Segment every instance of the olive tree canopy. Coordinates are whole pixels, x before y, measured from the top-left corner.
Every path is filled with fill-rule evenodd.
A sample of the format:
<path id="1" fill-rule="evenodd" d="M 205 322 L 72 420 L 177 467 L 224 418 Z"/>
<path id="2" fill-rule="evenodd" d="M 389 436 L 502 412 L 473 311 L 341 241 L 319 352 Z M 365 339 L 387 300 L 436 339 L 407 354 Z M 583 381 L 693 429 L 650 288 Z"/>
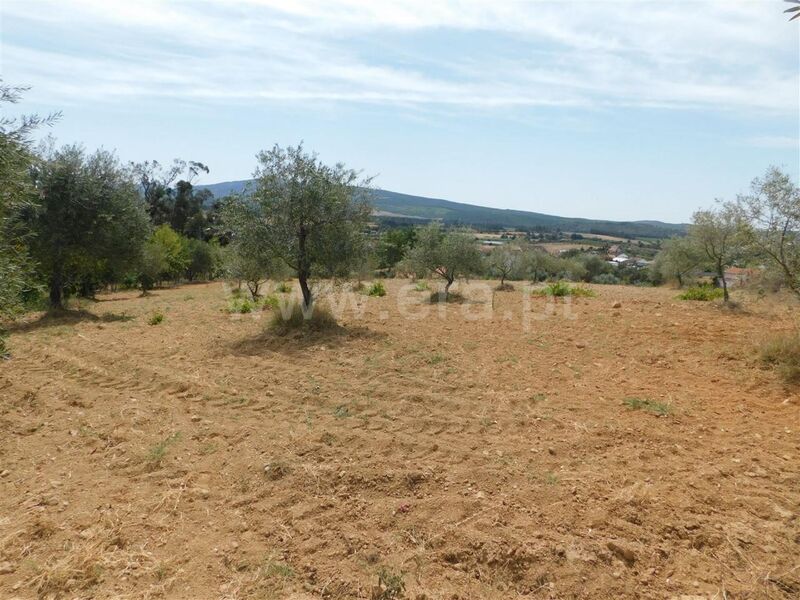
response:
<path id="1" fill-rule="evenodd" d="M 225 209 L 225 221 L 233 233 L 235 243 L 241 242 L 243 248 L 256 246 L 282 261 L 297 274 L 305 308 L 311 307 L 314 300 L 311 285 L 312 279 L 345 276 L 360 262 L 365 245 L 365 230 L 371 214 L 368 186 L 371 180 L 360 179 L 359 174 L 340 163 L 332 166 L 323 164 L 316 155 L 307 153 L 302 146 L 282 148 L 276 145 L 272 149 L 258 153 L 258 166 L 254 174 L 255 188 L 230 202 Z"/>

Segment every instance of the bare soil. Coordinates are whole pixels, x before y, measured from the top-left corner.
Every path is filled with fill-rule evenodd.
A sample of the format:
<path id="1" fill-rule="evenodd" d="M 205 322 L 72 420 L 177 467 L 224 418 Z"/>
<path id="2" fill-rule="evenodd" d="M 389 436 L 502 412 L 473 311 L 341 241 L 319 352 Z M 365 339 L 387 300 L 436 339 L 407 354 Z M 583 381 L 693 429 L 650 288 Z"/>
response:
<path id="1" fill-rule="evenodd" d="M 401 281 L 389 281 L 385 298 L 360 296 L 362 319 L 351 308 L 341 319 L 341 330 L 279 336 L 268 331 L 262 313 L 235 318 L 226 313 L 226 288 L 219 282 L 162 290 L 142 299 L 133 291 L 110 294 L 66 317 L 27 319 L 11 335 L 13 359 L 0 364 L 0 598 L 175 598 L 179 599 L 318 598 L 506 599 L 511 598 L 800 598 L 800 397 L 757 363 L 754 350 L 763 338 L 798 326 L 796 305 L 750 299 L 736 313 L 708 303 L 679 302 L 673 290 L 594 285 L 598 297 L 575 300 L 568 319 L 561 303 L 548 315 L 545 299 L 533 299 L 526 309 L 519 291 L 494 294 L 494 318 L 472 319 L 487 306 L 478 299 L 414 321 L 403 317 L 396 303 Z M 159 325 L 148 324 L 157 310 L 165 315 Z M 525 332 L 521 312 L 534 317 Z"/>

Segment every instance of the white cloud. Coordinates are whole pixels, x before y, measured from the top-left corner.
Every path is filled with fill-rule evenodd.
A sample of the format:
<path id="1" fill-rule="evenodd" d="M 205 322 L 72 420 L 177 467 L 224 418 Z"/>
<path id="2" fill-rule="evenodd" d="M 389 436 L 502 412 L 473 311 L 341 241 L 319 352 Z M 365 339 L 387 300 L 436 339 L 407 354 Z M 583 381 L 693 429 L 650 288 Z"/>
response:
<path id="1" fill-rule="evenodd" d="M 701 108 L 798 114 L 798 27 L 787 23 L 775 2 L 695 1 L 655 2 L 632 0 L 586 2 L 385 0 L 250 0 L 236 4 L 215 0 L 196 2 L 80 0 L 6 0 L 2 6 L 2 71 L 6 80 L 34 85 L 36 94 L 61 102 L 106 101 L 136 97 L 172 97 L 206 102 L 223 101 L 363 102 L 415 106 L 470 107 L 483 110 L 532 106 L 655 106 L 667 108 Z M 477 45 L 459 55 L 436 46 L 416 48 L 420 34 L 443 38 L 456 33 L 471 34 Z M 485 44 L 485 35 L 504 42 L 504 52 Z M 36 31 L 29 39 L 18 31 Z"/>

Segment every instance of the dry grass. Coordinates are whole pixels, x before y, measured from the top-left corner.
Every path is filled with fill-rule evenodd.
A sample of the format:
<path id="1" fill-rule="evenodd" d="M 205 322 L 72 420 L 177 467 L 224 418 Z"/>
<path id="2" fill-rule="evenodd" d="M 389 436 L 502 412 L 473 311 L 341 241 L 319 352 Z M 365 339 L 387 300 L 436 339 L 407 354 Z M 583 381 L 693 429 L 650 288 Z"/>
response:
<path id="1" fill-rule="evenodd" d="M 774 367 L 786 383 L 794 385 L 800 384 L 800 332 L 770 339 L 760 347 L 760 359 L 766 365 Z"/>
<path id="2" fill-rule="evenodd" d="M 334 334 L 304 334 L 305 323 L 285 338 L 264 330 L 272 310 L 234 316 L 221 310 L 229 297 L 223 285 L 211 283 L 164 290 L 143 299 L 134 291 L 103 295 L 75 319 L 38 321 L 11 331 L 14 360 L 0 362 L 0 599 L 285 598 L 453 597 L 504 600 L 514 597 L 618 598 L 695 596 L 784 600 L 797 596 L 796 540 L 800 534 L 795 464 L 797 395 L 753 358 L 746 343 L 770 328 L 789 333 L 790 310 L 770 297 L 750 304 L 748 313 L 723 312 L 708 302 L 676 302 L 674 290 L 617 286 L 600 290 L 608 301 L 579 300 L 558 305 L 537 301 L 521 290 L 494 295 L 492 304 L 478 302 L 497 282 L 458 286 L 468 300 L 462 305 L 429 305 L 427 292 L 411 294 L 399 304 L 406 281 L 388 279 L 386 298 L 361 297 L 335 314 L 342 330 Z M 161 327 L 150 327 L 146 319 L 157 308 L 169 317 Z M 134 318 L 107 322 L 99 317 L 110 310 Z"/>
<path id="3" fill-rule="evenodd" d="M 295 302 L 291 308 L 291 312 L 287 315 L 281 310 L 273 310 L 269 326 L 273 331 L 281 335 L 287 334 L 293 331 L 307 331 L 318 332 L 336 330 L 339 326 L 334 316 L 326 307 L 314 304 L 311 311 L 304 311 L 300 302 Z"/>

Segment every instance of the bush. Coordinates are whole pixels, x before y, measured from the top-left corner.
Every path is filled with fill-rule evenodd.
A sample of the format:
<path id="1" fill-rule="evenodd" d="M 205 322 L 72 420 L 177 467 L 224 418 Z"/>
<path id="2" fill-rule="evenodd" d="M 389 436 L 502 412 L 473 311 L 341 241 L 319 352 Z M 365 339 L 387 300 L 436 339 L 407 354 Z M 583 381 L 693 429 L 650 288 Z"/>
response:
<path id="1" fill-rule="evenodd" d="M 272 317 L 269 327 L 277 333 L 283 335 L 293 331 L 303 330 L 310 331 L 321 331 L 335 329 L 339 327 L 333 315 L 326 309 L 316 306 L 312 306 L 311 312 L 308 316 L 304 313 L 300 302 L 295 302 L 292 306 L 292 312 L 286 317 L 283 311 L 274 311 Z"/>
<path id="2" fill-rule="evenodd" d="M 800 334 L 793 334 L 772 339 L 763 344 L 760 350 L 760 359 L 764 364 L 775 368 L 787 384 L 800 384 Z"/>
<path id="3" fill-rule="evenodd" d="M 458 292 L 450 291 L 447 295 L 443 292 L 431 292 L 429 299 L 429 303 L 436 304 L 443 301 L 443 302 L 454 303 L 459 304 L 464 302 L 465 300 L 464 296 Z"/>
<path id="4" fill-rule="evenodd" d="M 416 283 L 414 289 L 415 291 L 420 292 L 429 290 L 430 288 L 427 282 L 423 280 Z"/>
<path id="5" fill-rule="evenodd" d="M 385 296 L 387 292 L 383 283 L 379 281 L 372 284 L 368 290 L 368 296 L 376 296 L 381 297 Z"/>
<path id="6" fill-rule="evenodd" d="M 276 296 L 272 295 L 268 295 L 262 299 L 261 304 L 262 310 L 274 310 L 278 309 L 280 305 L 280 301 Z"/>
<path id="7" fill-rule="evenodd" d="M 708 284 L 698 286 L 689 288 L 684 292 L 678 296 L 678 299 L 694 301 L 710 301 L 715 299 L 722 298 L 724 293 L 722 289 L 714 287 Z"/>
<path id="8" fill-rule="evenodd" d="M 247 314 L 252 312 L 254 305 L 252 301 L 246 298 L 243 299 L 236 297 L 231 300 L 227 309 L 227 313 L 232 313 Z"/>
<path id="9" fill-rule="evenodd" d="M 566 296 L 583 297 L 592 297 L 597 296 L 595 292 L 587 288 L 579 286 L 572 286 L 562 280 L 554 283 L 546 285 L 543 289 L 535 290 L 532 293 L 537 296 L 566 297 Z"/>
<path id="10" fill-rule="evenodd" d="M 279 293 L 285 293 L 283 294 L 289 293 L 293 290 L 292 289 L 291 285 L 286 282 L 280 282 L 276 287 L 276 292 Z"/>
<path id="11" fill-rule="evenodd" d="M 160 312 L 156 312 L 151 315 L 148 321 L 149 325 L 153 326 L 161 324 L 164 320 L 164 314 Z"/>

